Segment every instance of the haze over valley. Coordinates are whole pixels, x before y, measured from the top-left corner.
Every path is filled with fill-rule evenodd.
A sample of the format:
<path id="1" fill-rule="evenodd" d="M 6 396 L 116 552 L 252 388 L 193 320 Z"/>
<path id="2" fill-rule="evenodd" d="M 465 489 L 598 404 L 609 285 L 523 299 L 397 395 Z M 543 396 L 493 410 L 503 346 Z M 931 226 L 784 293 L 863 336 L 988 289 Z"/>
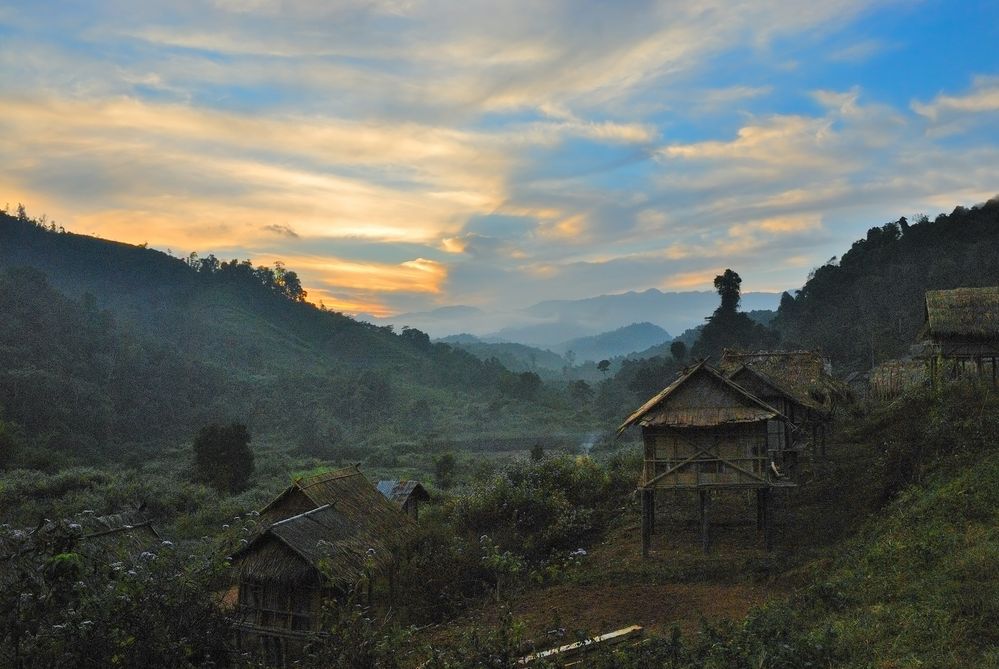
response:
<path id="1" fill-rule="evenodd" d="M 697 1 L 206 0 L 202 2 L 0 3 L 0 668 L 243 669 L 869 669 L 999 667 L 999 49 L 999 3 L 975 0 Z"/>

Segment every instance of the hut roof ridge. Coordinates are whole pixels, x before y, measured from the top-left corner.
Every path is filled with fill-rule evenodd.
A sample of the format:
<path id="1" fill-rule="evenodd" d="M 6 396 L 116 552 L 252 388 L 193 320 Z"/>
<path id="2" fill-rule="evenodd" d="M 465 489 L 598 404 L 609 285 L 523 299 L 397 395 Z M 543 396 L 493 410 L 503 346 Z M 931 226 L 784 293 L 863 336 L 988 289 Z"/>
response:
<path id="1" fill-rule="evenodd" d="M 618 435 L 635 423 L 670 396 L 689 379 L 699 372 L 704 371 L 728 388 L 771 415 L 772 418 L 778 417 L 787 420 L 782 413 L 729 379 L 724 375 L 707 364 L 707 359 L 703 359 L 688 369 L 668 386 L 647 401 L 637 410 L 631 414 L 617 430 Z"/>
<path id="2" fill-rule="evenodd" d="M 989 287 L 965 287 L 942 290 L 928 290 L 925 294 L 925 311 L 927 331 L 930 336 L 943 337 L 954 336 L 988 340 L 999 339 L 999 285 Z"/>

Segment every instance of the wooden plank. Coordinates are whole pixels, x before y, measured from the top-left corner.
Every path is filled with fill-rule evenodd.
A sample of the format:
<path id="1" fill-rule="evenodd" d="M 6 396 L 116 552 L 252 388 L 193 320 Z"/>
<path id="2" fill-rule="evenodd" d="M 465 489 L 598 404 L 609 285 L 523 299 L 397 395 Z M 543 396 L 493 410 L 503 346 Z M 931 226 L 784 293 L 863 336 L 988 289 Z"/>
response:
<path id="1" fill-rule="evenodd" d="M 707 555 L 711 550 L 710 519 L 711 493 L 707 490 L 699 490 L 700 504 L 700 522 L 701 542 L 702 552 Z"/>
<path id="2" fill-rule="evenodd" d="M 651 522 L 649 504 L 649 490 L 645 489 L 640 491 L 641 497 L 642 519 L 641 539 L 642 541 L 642 557 L 647 558 L 649 554 L 651 539 Z"/>
<path id="3" fill-rule="evenodd" d="M 768 552 L 773 549 L 774 507 L 773 493 L 770 489 L 763 490 L 765 494 L 764 505 L 764 540 L 765 548 Z"/>
<path id="4" fill-rule="evenodd" d="M 517 665 L 526 666 L 543 659 L 569 660 L 591 651 L 600 645 L 613 645 L 637 638 L 643 634 L 644 628 L 638 625 L 628 627 L 587 639 L 529 655 L 519 659 Z M 568 662 L 562 666 L 571 666 L 578 662 Z"/>

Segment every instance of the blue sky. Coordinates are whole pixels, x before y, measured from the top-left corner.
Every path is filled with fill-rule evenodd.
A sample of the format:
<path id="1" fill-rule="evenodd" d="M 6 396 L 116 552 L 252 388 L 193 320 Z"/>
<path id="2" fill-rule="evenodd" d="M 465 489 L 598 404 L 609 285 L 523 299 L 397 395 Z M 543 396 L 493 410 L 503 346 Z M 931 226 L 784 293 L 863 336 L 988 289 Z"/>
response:
<path id="1" fill-rule="evenodd" d="M 905 215 L 934 214 L 999 195 L 999 2 L 712 0 L 700 2 L 425 2 L 414 0 L 147 2 L 0 3 L 0 204 L 20 202 L 76 231 L 187 253 L 194 250 L 298 268 L 312 297 L 336 309 L 385 315 L 459 303 L 508 310 L 543 300 L 647 289 L 705 289 L 726 266 L 738 270 L 748 291 L 800 287 L 810 269 L 847 249 L 867 228 Z"/>

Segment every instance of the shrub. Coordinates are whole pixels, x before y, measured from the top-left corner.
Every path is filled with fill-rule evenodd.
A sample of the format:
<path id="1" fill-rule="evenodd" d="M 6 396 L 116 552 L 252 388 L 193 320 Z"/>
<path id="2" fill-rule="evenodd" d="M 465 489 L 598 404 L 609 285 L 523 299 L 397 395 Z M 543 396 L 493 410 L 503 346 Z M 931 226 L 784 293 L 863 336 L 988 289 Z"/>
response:
<path id="1" fill-rule="evenodd" d="M 48 523 L 32 533 L 0 527 L 0 556 L 5 557 L 0 582 L 0 665 L 26 668 L 66 666 L 80 667 L 143 666 L 199 667 L 226 665 L 227 622 L 213 594 L 219 591 L 226 562 L 219 557 L 218 547 L 205 542 L 182 549 L 166 542 L 135 555 L 122 555 L 83 537 L 82 519 Z"/>
<path id="2" fill-rule="evenodd" d="M 201 429 L 193 444 L 195 477 L 224 491 L 238 492 L 246 488 L 248 481 L 254 470 L 254 456 L 249 446 L 250 436 L 245 425 L 234 423 L 227 426 L 215 424 L 207 425 Z"/>

